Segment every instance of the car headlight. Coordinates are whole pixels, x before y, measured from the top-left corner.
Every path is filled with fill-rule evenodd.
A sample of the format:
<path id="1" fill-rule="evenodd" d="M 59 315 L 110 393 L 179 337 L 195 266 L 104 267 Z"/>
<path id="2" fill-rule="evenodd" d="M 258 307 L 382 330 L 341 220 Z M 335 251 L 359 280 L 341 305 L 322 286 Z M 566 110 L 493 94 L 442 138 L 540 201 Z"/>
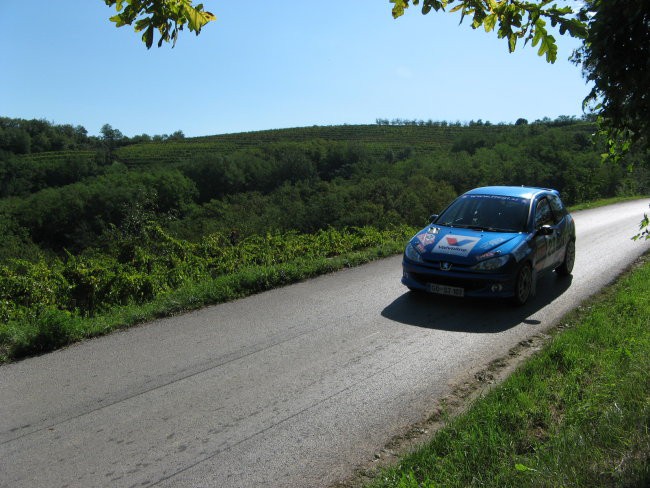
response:
<path id="1" fill-rule="evenodd" d="M 504 256 L 500 256 L 495 258 L 487 259 L 473 266 L 472 269 L 478 271 L 492 271 L 497 269 L 505 265 L 508 261 L 510 256 L 505 254 Z"/>
<path id="2" fill-rule="evenodd" d="M 406 247 L 405 252 L 405 256 L 410 260 L 418 263 L 422 263 L 424 262 L 422 257 L 418 251 L 416 249 L 410 242 Z"/>

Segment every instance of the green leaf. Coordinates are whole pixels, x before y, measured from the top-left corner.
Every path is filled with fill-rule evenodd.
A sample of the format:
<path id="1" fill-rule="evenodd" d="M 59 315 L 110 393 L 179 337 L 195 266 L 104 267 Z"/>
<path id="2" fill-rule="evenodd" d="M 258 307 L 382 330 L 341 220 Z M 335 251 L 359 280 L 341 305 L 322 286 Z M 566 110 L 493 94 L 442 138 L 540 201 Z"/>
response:
<path id="1" fill-rule="evenodd" d="M 491 14 L 484 18 L 483 24 L 486 32 L 489 32 L 493 30 L 496 24 L 497 20 L 497 15 L 495 14 Z"/>
<path id="2" fill-rule="evenodd" d="M 517 41 L 517 37 L 514 33 L 510 35 L 508 40 L 509 44 L 509 52 L 511 52 L 511 53 L 515 51 Z"/>
<path id="3" fill-rule="evenodd" d="M 432 9 L 436 11 L 443 10 L 448 5 L 448 0 L 425 0 L 423 6 L 423 14 L 427 13 Z M 414 4 L 417 4 L 418 2 L 414 0 Z M 425 8 L 427 8 L 426 13 Z"/>
<path id="4" fill-rule="evenodd" d="M 123 19 L 121 15 L 118 14 L 109 18 L 110 21 L 115 23 L 116 25 L 116 27 L 121 27 L 125 25 L 126 25 L 126 23 Z"/>
<path id="5" fill-rule="evenodd" d="M 142 36 L 142 39 L 148 49 L 150 49 L 153 43 L 153 37 L 154 29 L 153 25 L 149 25 L 149 26 L 146 30 Z"/>
<path id="6" fill-rule="evenodd" d="M 547 62 L 554 63 L 557 57 L 557 47 L 555 39 L 552 35 L 548 35 L 543 38 L 539 48 L 538 53 L 541 56 L 545 54 Z"/>
<path id="7" fill-rule="evenodd" d="M 390 0 L 390 3 L 393 3 L 392 14 L 394 18 L 397 18 L 403 15 L 406 8 L 408 8 L 408 0 Z"/>
<path id="8" fill-rule="evenodd" d="M 532 42 L 532 46 L 536 46 L 544 37 L 548 35 L 545 27 L 545 23 L 542 19 L 538 19 L 535 23 L 534 34 Z"/>
<path id="9" fill-rule="evenodd" d="M 200 10 L 201 6 L 197 6 L 197 8 L 192 8 L 189 4 L 185 4 L 184 7 L 185 15 L 188 21 L 189 26 L 190 30 L 198 33 L 204 25 L 216 18 L 212 13 L 205 11 Z"/>
<path id="10" fill-rule="evenodd" d="M 151 25 L 151 20 L 148 18 L 144 18 L 146 19 L 141 19 L 137 21 L 136 22 L 134 28 L 135 31 L 138 32 L 142 31 L 150 25 Z"/>

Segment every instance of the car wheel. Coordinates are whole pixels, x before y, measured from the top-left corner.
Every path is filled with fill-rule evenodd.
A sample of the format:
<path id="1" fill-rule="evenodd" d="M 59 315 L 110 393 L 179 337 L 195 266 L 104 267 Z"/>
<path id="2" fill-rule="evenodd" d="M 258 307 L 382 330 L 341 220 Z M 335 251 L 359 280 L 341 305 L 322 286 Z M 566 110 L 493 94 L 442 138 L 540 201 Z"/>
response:
<path id="1" fill-rule="evenodd" d="M 527 302 L 531 294 L 533 286 L 533 281 L 532 270 L 530 264 L 526 263 L 519 268 L 515 282 L 513 301 L 515 305 L 521 306 Z"/>
<path id="2" fill-rule="evenodd" d="M 575 241 L 571 240 L 567 245 L 565 252 L 565 256 L 563 262 L 559 267 L 555 269 L 556 273 L 561 276 L 567 276 L 571 275 L 574 266 L 575 258 Z"/>

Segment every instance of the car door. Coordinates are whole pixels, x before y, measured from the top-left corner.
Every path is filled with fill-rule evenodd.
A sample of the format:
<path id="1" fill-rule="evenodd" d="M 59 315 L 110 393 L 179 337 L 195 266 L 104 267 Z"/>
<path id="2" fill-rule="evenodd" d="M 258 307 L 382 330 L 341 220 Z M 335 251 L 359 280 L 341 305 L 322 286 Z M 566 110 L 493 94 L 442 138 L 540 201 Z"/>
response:
<path id="1" fill-rule="evenodd" d="M 541 271 L 552 265 L 551 258 L 553 252 L 556 246 L 554 239 L 555 230 L 549 236 L 541 229 L 546 225 L 554 227 L 553 216 L 549 201 L 544 196 L 535 203 L 534 220 L 534 225 L 535 235 L 534 239 L 535 245 L 535 262 L 534 266 L 536 271 Z"/>
<path id="2" fill-rule="evenodd" d="M 570 230 L 568 224 L 567 212 L 560 199 L 557 195 L 551 194 L 547 196 L 552 210 L 555 233 L 555 239 L 549 243 L 550 250 L 551 263 L 548 263 L 554 267 L 560 265 L 564 258 L 564 252 L 567 243 L 570 237 Z"/>

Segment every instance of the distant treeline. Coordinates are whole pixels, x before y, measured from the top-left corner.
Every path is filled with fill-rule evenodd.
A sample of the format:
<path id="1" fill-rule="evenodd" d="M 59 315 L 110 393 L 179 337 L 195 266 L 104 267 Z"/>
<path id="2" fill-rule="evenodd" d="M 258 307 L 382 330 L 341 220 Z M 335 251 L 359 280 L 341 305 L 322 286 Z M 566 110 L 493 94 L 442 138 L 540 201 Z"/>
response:
<path id="1" fill-rule="evenodd" d="M 404 119 L 400 118 L 388 119 L 376 118 L 376 125 L 435 127 L 468 127 L 493 126 L 491 125 L 503 126 L 512 125 L 501 122 L 496 124 L 480 119 L 467 122 L 455 121 L 455 122 L 427 120 L 417 119 Z M 542 125 L 556 127 L 574 124 L 581 122 L 595 122 L 594 116 L 590 115 L 585 115 L 579 118 L 575 116 L 560 116 L 553 120 L 547 117 L 533 121 L 532 124 Z M 523 118 L 518 118 L 514 125 L 525 125 L 529 123 L 527 119 Z"/>
<path id="2" fill-rule="evenodd" d="M 146 134 L 139 135 L 129 138 L 106 123 L 102 128 L 100 137 L 89 136 L 87 131 L 84 127 L 79 125 L 75 126 L 68 124 L 57 125 L 41 119 L 34 119 L 30 120 L 0 117 L 0 160 L 6 159 L 10 155 L 32 154 L 53 151 L 84 150 L 95 149 L 99 150 L 131 144 L 146 142 L 161 142 L 168 139 L 175 140 L 184 138 L 182 131 L 177 131 L 170 135 L 158 135 L 150 136 Z"/>
<path id="3" fill-rule="evenodd" d="M 117 148 L 114 141 L 124 141 L 118 130 L 105 125 L 99 154 L 82 128 L 51 125 L 42 121 L 18 121 L 12 125 L 54 141 L 58 133 L 68 134 L 59 151 L 22 155 L 7 151 L 0 162 L 0 229 L 5 237 L 0 245 L 0 258 L 39 258 L 56 255 L 110 252 L 117 235 L 135 236 L 152 221 L 176 237 L 196 242 L 212 232 L 241 237 L 277 232 L 314 232 L 320 229 L 371 226 L 384 230 L 395 225 L 423 225 L 430 214 L 440 211 L 454 196 L 475 186 L 500 184 L 545 186 L 559 189 L 568 203 L 618 195 L 649 193 L 648 154 L 633 153 L 617 164 L 601 163 L 601 149 L 592 143 L 593 123 L 559 120 L 546 123 L 462 127 L 449 131 L 411 125 L 390 128 L 392 140 L 387 145 L 370 126 L 344 126 L 347 140 L 301 137 L 301 129 L 288 130 L 291 140 L 282 141 L 282 132 L 274 133 L 274 142 L 259 142 L 256 132 L 229 138 L 227 145 L 219 146 L 219 138 L 184 139 L 181 135 Z M 139 165 L 128 163 L 134 154 L 139 154 Z M 2 119 L 3 128 L 12 126 L 11 119 Z M 305 128 L 304 134 L 314 133 L 314 128 Z M 333 127 L 319 134 L 335 133 Z"/>

